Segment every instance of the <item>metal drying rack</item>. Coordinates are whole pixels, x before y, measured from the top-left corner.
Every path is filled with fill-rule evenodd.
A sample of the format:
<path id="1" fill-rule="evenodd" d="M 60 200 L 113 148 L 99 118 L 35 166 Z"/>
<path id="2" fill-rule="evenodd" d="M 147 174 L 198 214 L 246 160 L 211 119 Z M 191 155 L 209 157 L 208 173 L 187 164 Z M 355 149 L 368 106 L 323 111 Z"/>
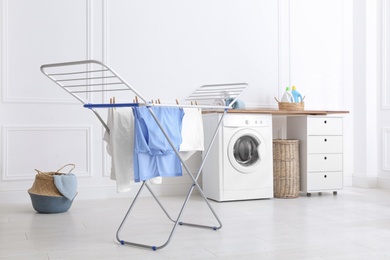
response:
<path id="1" fill-rule="evenodd" d="M 122 244 L 157 250 L 163 248 L 168 245 L 173 236 L 178 224 L 187 226 L 205 228 L 215 230 L 222 228 L 222 224 L 214 210 L 208 201 L 197 181 L 219 130 L 222 122 L 227 112 L 247 88 L 247 83 L 237 83 L 205 85 L 196 89 L 180 102 L 169 104 L 162 104 L 158 101 L 149 101 L 145 98 L 113 70 L 108 66 L 99 61 L 93 60 L 85 60 L 42 65 L 40 71 L 63 89 L 82 103 L 84 107 L 92 110 L 107 131 L 109 131 L 108 126 L 97 111 L 97 108 L 134 107 L 146 106 L 160 129 L 184 167 L 193 182 L 184 201 L 179 213 L 175 220 L 171 217 L 151 188 L 147 181 L 143 181 L 121 223 L 117 231 L 116 236 L 117 240 Z M 153 106 L 174 107 L 185 108 L 183 107 L 199 108 L 203 110 L 215 110 L 223 112 L 210 142 L 204 152 L 203 159 L 197 173 L 194 176 L 170 139 L 166 131 L 153 111 Z M 129 215 L 141 193 L 145 186 L 156 201 L 170 221 L 174 223 L 173 227 L 165 243 L 158 246 L 132 242 L 124 240 L 120 238 L 120 233 Z M 219 226 L 210 226 L 192 223 L 181 222 L 181 217 L 195 187 L 197 188 L 201 196 L 216 219 Z M 108 103 L 107 93 L 121 93 L 126 95 L 125 100 L 131 100 L 131 95 L 135 95 L 137 98 L 130 103 L 125 102 L 119 103 Z M 101 99 L 107 102 L 99 103 L 88 102 L 94 98 L 94 93 L 102 94 Z M 232 101 L 228 106 L 224 102 L 227 97 Z"/>

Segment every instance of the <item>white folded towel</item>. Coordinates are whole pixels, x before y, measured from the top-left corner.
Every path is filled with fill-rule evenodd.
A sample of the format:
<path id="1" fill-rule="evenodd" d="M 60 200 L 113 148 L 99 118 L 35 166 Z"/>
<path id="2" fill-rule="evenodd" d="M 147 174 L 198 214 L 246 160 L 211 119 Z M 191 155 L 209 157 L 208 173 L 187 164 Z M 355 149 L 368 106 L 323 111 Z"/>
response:
<path id="1" fill-rule="evenodd" d="M 107 142 L 107 151 L 111 158 L 111 179 L 116 180 L 117 192 L 127 192 L 131 190 L 131 181 L 134 180 L 133 154 L 134 150 L 134 118 L 131 108 L 126 108 L 116 109 L 110 108 L 108 113 L 107 125 L 111 132 L 105 132 L 103 140 Z"/>
<path id="2" fill-rule="evenodd" d="M 197 151 L 204 151 L 204 138 L 203 125 L 202 114 L 201 109 L 195 108 L 184 108 L 184 115 L 182 123 L 182 142 L 180 146 L 180 154 L 183 160 L 187 160 Z"/>

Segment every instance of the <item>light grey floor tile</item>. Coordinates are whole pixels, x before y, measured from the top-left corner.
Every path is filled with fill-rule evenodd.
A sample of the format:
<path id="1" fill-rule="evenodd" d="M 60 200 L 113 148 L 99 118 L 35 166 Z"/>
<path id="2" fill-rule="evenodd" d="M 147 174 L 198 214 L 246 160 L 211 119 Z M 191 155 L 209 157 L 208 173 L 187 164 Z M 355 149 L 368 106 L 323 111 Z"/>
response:
<path id="1" fill-rule="evenodd" d="M 222 229 L 217 230 L 179 226 L 167 246 L 158 251 L 122 245 L 116 239 L 116 231 L 133 199 L 80 200 L 76 199 L 68 212 L 57 214 L 40 214 L 35 212 L 30 204 L 0 205 L 0 259 L 42 259 L 46 260 L 79 259 L 239 259 L 308 259 L 312 260 L 339 259 L 390 259 L 390 249 L 388 245 L 390 238 L 390 190 L 347 188 L 335 196 L 331 193 L 314 194 L 310 197 L 302 196 L 295 199 L 271 199 L 218 203 L 213 201 L 209 201 L 223 224 Z M 173 224 L 162 211 L 151 197 L 143 197 L 139 200 L 120 234 L 120 239 L 157 246 L 163 245 L 169 237 Z M 183 214 L 182 221 L 204 225 L 219 226 L 210 210 L 201 198 L 194 196 L 189 202 Z M 184 197 L 162 197 L 161 201 L 174 219 L 180 211 Z"/>

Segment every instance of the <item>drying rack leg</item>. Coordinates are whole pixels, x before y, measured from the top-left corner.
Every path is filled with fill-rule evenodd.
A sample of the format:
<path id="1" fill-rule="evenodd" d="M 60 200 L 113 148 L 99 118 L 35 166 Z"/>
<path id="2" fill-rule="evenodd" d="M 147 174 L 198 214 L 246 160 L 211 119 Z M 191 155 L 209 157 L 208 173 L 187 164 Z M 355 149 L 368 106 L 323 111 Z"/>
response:
<path id="1" fill-rule="evenodd" d="M 193 184 L 191 188 L 187 197 L 189 198 L 195 186 L 197 187 L 199 192 L 216 219 L 218 221 L 219 225 L 218 227 L 211 227 L 215 230 L 222 228 L 222 223 L 213 209 L 203 191 L 198 184 L 197 181 L 204 166 L 206 159 L 207 159 L 213 144 L 221 127 L 222 122 L 225 116 L 227 111 L 225 110 L 220 119 L 218 123 L 208 147 L 205 152 L 204 158 L 201 164 L 195 177 L 194 178 L 190 171 L 185 162 L 182 161 L 183 166 L 187 171 L 193 182 Z M 209 228 L 209 226 L 206 226 L 188 223 L 181 222 L 178 224 L 183 225 L 193 226 L 200 227 L 204 227 Z"/>
<path id="2" fill-rule="evenodd" d="M 169 244 L 173 236 L 178 224 L 190 226 L 195 227 L 207 228 L 215 230 L 220 229 L 222 226 L 221 222 L 204 195 L 197 183 L 192 185 L 187 195 L 179 213 L 175 221 L 169 214 L 157 197 L 147 183 L 143 181 L 135 197 L 123 219 L 117 231 L 116 235 L 116 239 L 123 245 L 128 245 L 156 250 L 163 248 Z M 147 188 L 160 207 L 168 218 L 170 220 L 174 223 L 174 225 L 170 233 L 166 242 L 159 246 L 138 243 L 127 241 L 120 238 L 121 231 L 124 226 L 129 215 L 136 203 L 142 191 L 145 187 Z M 198 187 L 198 188 L 206 202 L 208 206 L 216 218 L 219 223 L 219 227 L 202 225 L 198 224 L 180 222 L 180 219 L 183 213 L 189 199 L 193 191 L 194 187 Z"/>
<path id="3" fill-rule="evenodd" d="M 176 230 L 178 224 L 193 227 L 205 228 L 215 230 L 222 228 L 222 224 L 216 213 L 210 204 L 207 198 L 203 192 L 197 181 L 204 165 L 205 160 L 208 156 L 210 149 L 213 143 L 220 128 L 221 123 L 226 113 L 226 110 L 223 114 L 219 122 L 211 142 L 207 148 L 205 156 L 201 165 L 195 177 L 193 176 L 186 163 L 185 163 L 164 129 L 157 118 L 153 111 L 149 108 L 150 113 L 154 118 L 157 124 L 169 143 L 181 162 L 183 167 L 185 168 L 192 181 L 192 184 L 190 188 L 182 206 L 175 221 L 168 213 L 162 204 L 152 190 L 144 180 L 141 186 L 138 191 L 123 220 L 118 229 L 116 237 L 118 241 L 122 244 L 130 245 L 135 246 L 157 250 L 163 248 L 169 244 Z M 138 199 L 140 194 L 144 187 L 146 187 L 166 215 L 174 224 L 166 242 L 159 246 L 156 246 L 132 242 L 126 241 L 121 239 L 119 235 L 131 211 Z M 208 207 L 216 219 L 220 226 L 211 226 L 199 224 L 185 222 L 181 222 L 180 220 L 187 204 L 190 198 L 195 187 L 197 188 L 200 194 Z"/>
<path id="4" fill-rule="evenodd" d="M 152 107 L 148 107 L 148 109 L 153 118 L 173 150 L 178 158 L 179 158 L 183 166 L 192 180 L 193 184 L 190 189 L 178 217 L 177 222 L 178 222 L 185 207 L 193 191 L 194 187 L 197 187 L 201 195 L 209 208 L 219 223 L 219 227 L 194 224 L 180 222 L 180 225 L 185 225 L 198 227 L 209 228 L 216 230 L 221 228 L 222 224 L 220 220 L 208 201 L 206 197 L 201 188 L 197 182 L 197 180 L 204 165 L 204 162 L 208 156 L 210 149 L 213 144 L 219 130 L 224 117 L 226 114 L 227 110 L 225 110 L 220 119 L 211 141 L 207 149 L 206 154 L 204 158 L 201 166 L 198 172 L 195 177 L 192 174 L 184 160 L 182 158 L 175 146 L 172 142 L 164 128 L 159 121 L 157 117 L 151 108 Z"/>
<path id="5" fill-rule="evenodd" d="M 197 224 L 185 222 L 178 222 L 179 225 L 183 225 L 195 227 L 205 228 L 209 228 L 215 230 L 221 229 L 222 227 L 222 223 L 210 204 L 203 192 L 198 186 L 197 184 L 194 184 L 192 185 L 181 210 L 179 214 L 181 215 L 193 191 L 194 187 L 198 187 L 198 189 L 207 205 L 218 222 L 219 224 L 219 226 L 210 226 Z"/>

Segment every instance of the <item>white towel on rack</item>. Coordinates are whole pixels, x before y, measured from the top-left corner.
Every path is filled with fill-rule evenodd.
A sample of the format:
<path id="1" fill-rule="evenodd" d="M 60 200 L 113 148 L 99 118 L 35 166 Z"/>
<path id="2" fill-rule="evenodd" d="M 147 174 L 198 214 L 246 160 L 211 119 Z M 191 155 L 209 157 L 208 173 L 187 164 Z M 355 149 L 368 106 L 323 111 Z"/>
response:
<path id="1" fill-rule="evenodd" d="M 111 179 L 116 180 L 117 192 L 127 192 L 131 190 L 131 182 L 134 178 L 133 149 L 134 151 L 134 120 L 133 113 L 131 108 L 123 108 L 119 109 L 109 108 L 108 113 L 107 125 L 111 132 L 105 132 L 103 140 L 107 142 L 107 151 L 111 158 Z"/>
<path id="2" fill-rule="evenodd" d="M 187 160 L 194 154 L 198 151 L 204 151 L 204 141 L 203 122 L 201 109 L 197 108 L 184 108 L 184 112 L 185 114 L 183 118 L 182 127 L 182 142 L 180 146 L 180 154 L 183 160 Z"/>

